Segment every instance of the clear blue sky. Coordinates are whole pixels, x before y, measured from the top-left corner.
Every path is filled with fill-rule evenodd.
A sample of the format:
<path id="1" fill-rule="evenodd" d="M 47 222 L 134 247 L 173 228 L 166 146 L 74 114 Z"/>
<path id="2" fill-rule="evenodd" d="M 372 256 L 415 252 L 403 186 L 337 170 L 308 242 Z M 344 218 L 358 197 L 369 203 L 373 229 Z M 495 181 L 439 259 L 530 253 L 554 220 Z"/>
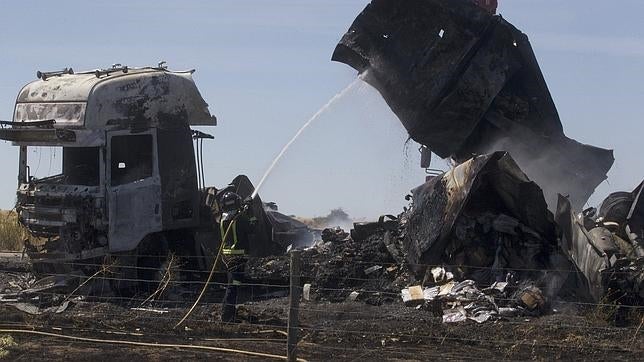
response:
<path id="1" fill-rule="evenodd" d="M 345 65 L 329 61 L 336 43 L 368 0 L 335 0 L 313 1 L 294 0 L 140 1 L 20 1 L 3 1 L 0 16 L 0 119 L 10 119 L 16 95 L 21 86 L 35 78 L 36 70 L 55 70 L 70 66 L 79 71 L 121 63 L 133 66 L 153 65 L 166 59 L 171 69 L 196 68 L 195 80 L 221 125 L 210 130 L 217 138 L 206 145 L 206 180 L 211 185 L 224 185 L 238 173 L 245 173 L 256 183 L 281 147 L 318 108 L 355 78 L 355 72 Z M 614 149 L 616 160 L 607 183 L 601 185 L 591 202 L 598 203 L 609 191 L 632 188 L 644 177 L 644 164 L 640 156 L 644 109 L 644 28 L 641 23 L 644 0 L 593 1 L 527 0 L 500 0 L 500 13 L 529 35 L 568 135 L 583 142 Z M 406 133 L 379 95 L 366 85 L 354 89 L 307 131 L 284 158 L 260 193 L 264 199 L 276 201 L 284 212 L 310 216 L 326 214 L 331 208 L 342 207 L 357 218 L 401 211 L 405 193 L 425 178 L 418 166 L 417 145 L 411 143 L 405 148 Z M 0 208 L 11 208 L 14 203 L 18 152 L 7 142 L 0 143 Z"/>

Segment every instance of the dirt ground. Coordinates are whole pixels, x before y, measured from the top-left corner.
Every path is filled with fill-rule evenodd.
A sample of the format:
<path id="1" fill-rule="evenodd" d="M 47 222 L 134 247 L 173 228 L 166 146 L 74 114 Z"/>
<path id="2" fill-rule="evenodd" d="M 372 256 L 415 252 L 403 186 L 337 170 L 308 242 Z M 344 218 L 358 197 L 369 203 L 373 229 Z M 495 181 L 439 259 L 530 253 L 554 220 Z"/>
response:
<path id="1" fill-rule="evenodd" d="M 472 360 L 549 360 L 556 359 L 639 360 L 644 347 L 644 339 L 637 323 L 624 327 L 613 326 L 598 315 L 598 310 L 571 303 L 554 304 L 552 313 L 539 317 L 507 319 L 480 324 L 470 321 L 457 324 L 445 324 L 429 310 L 406 307 L 400 302 L 388 303 L 377 306 L 356 302 L 303 302 L 300 306 L 299 357 L 306 360 Z M 214 290 L 181 327 L 175 327 L 195 297 L 185 296 L 174 302 L 145 304 L 145 310 L 132 309 L 141 306 L 140 298 L 129 299 L 111 296 L 84 298 L 73 297 L 67 309 L 60 313 L 27 314 L 6 303 L 0 303 L 0 336 L 11 336 L 15 343 L 0 348 L 6 351 L 4 359 L 30 361 L 35 359 L 91 361 L 100 360 L 122 361 L 147 360 L 264 360 L 268 358 L 235 353 L 182 347 L 142 346 L 119 344 L 113 341 L 127 341 L 163 344 L 218 347 L 285 356 L 288 304 L 287 297 L 268 297 L 255 294 L 238 309 L 239 322 L 226 324 L 219 321 L 221 290 Z M 13 255 L 0 258 L 4 271 L 0 273 L 0 288 L 4 291 L 29 276 L 25 267 Z M 14 329 L 37 331 L 72 337 L 68 338 L 5 331 Z"/>
<path id="2" fill-rule="evenodd" d="M 309 360 L 332 360 L 374 359 L 381 360 L 480 359 L 537 360 L 564 359 L 638 360 L 644 348 L 644 338 L 636 326 L 618 328 L 588 316 L 567 312 L 531 319 L 522 318 L 479 324 L 469 321 L 461 324 L 447 325 L 427 311 L 410 308 L 397 304 L 374 307 L 357 301 L 331 304 L 307 303 L 301 304 L 299 357 Z M 287 308 L 286 297 L 270 300 L 245 303 L 240 309 L 241 323 L 223 324 L 218 319 L 220 308 L 216 305 L 200 306 L 183 326 L 173 327 L 187 309 L 171 308 L 165 313 L 132 310 L 128 306 L 97 302 L 76 302 L 61 314 L 30 315 L 5 305 L 0 306 L 2 329 L 29 329 L 71 336 L 155 343 L 213 346 L 284 355 Z M 49 336 L 14 333 L 1 333 L 11 335 L 17 344 L 8 348 L 8 358 L 15 360 L 31 360 L 35 359 L 92 361 L 97 360 L 178 360 L 193 359 L 250 360 L 252 356 L 181 348 L 137 347 L 107 343 L 80 341 Z"/>

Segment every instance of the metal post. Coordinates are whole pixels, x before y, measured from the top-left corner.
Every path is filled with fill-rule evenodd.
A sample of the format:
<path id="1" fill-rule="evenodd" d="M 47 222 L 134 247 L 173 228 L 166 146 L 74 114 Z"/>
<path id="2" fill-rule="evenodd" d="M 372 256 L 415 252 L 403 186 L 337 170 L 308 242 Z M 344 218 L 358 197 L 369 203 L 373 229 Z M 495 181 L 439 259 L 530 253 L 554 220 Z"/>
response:
<path id="1" fill-rule="evenodd" d="M 298 340 L 297 334 L 299 321 L 298 315 L 299 311 L 300 293 L 301 293 L 300 286 L 300 250 L 291 250 L 290 271 L 290 286 L 289 305 L 288 326 L 287 349 L 287 355 L 288 361 L 296 361 L 296 351 Z"/>
<path id="2" fill-rule="evenodd" d="M 26 183 L 30 180 L 28 180 L 27 165 L 27 147 L 25 146 L 20 146 L 19 157 L 19 162 L 18 181 L 18 185 L 19 187 L 21 183 Z"/>

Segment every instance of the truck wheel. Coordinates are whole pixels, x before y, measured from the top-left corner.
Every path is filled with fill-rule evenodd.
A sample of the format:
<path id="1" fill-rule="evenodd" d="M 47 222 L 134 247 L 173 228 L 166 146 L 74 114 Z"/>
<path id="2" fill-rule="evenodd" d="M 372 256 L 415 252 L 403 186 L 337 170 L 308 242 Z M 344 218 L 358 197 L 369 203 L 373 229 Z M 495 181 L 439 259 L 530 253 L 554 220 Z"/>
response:
<path id="1" fill-rule="evenodd" d="M 156 281 L 159 270 L 167 254 L 167 244 L 163 235 L 150 235 L 143 239 L 134 251 L 110 255 L 108 262 L 110 266 L 110 275 L 107 277 L 114 292 L 123 297 L 132 297 L 138 293 L 142 292 L 146 293 L 151 290 L 155 290 L 158 284 Z"/>
<path id="2" fill-rule="evenodd" d="M 147 237 L 142 241 L 137 249 L 138 253 L 137 264 L 137 274 L 142 291 L 147 292 L 156 290 L 163 274 L 166 273 L 162 269 L 164 264 L 168 263 L 169 255 L 167 238 L 162 234 L 157 234 Z"/>
<path id="3" fill-rule="evenodd" d="M 106 276 L 110 286 L 115 294 L 122 297 L 131 297 L 135 295 L 138 289 L 136 256 L 124 254 L 125 255 L 111 255 L 106 258 L 105 262 L 109 267 L 109 272 Z"/>
<path id="4" fill-rule="evenodd" d="M 170 300 L 174 301 L 176 298 L 176 291 L 177 283 L 180 279 L 180 274 L 179 259 L 174 253 L 167 253 L 162 263 L 161 263 L 154 276 L 154 281 L 150 284 L 151 288 L 147 291 L 155 296 L 152 298 L 157 301 L 162 300 Z"/>

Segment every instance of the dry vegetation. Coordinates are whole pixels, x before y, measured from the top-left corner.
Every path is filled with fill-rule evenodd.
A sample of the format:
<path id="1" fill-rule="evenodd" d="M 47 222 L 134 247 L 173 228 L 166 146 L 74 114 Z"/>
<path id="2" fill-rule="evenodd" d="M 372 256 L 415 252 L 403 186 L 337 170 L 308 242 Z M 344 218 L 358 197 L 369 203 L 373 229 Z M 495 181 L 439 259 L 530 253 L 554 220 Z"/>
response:
<path id="1" fill-rule="evenodd" d="M 15 347 L 17 345 L 11 335 L 0 335 L 0 359 L 2 359 L 6 358 L 9 354 L 9 350 L 11 347 Z"/>
<path id="2" fill-rule="evenodd" d="M 29 237 L 27 231 L 17 222 L 17 215 L 15 211 L 0 211 L 0 251 L 21 251 L 23 247 L 23 241 Z"/>

